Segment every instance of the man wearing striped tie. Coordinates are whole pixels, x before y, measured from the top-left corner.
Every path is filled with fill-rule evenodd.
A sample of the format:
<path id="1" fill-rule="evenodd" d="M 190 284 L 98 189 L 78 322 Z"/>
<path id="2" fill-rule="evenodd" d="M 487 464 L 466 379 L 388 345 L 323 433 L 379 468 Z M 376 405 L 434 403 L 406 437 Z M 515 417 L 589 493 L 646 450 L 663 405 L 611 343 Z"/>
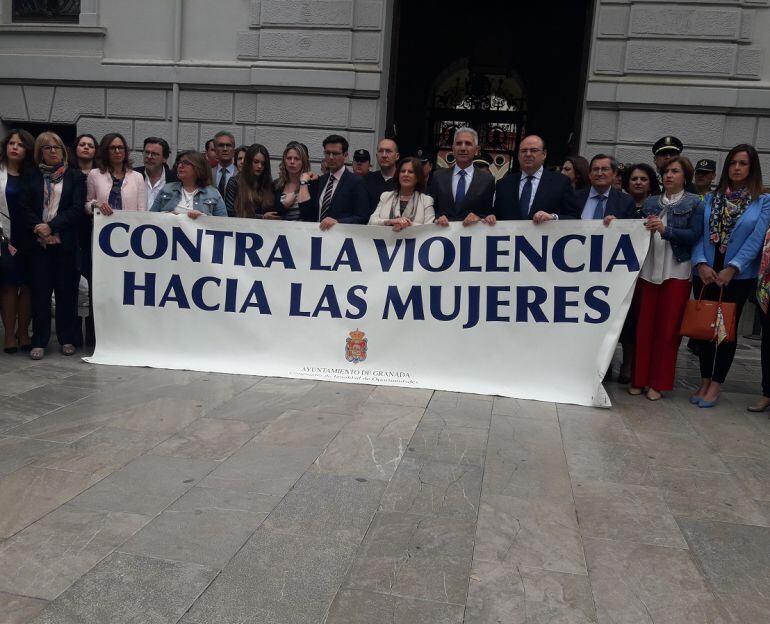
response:
<path id="1" fill-rule="evenodd" d="M 323 141 L 324 159 L 328 172 L 316 180 L 311 180 L 309 174 L 303 174 L 300 179 L 300 184 L 308 187 L 310 198 L 305 201 L 300 201 L 300 208 L 303 221 L 318 222 L 322 231 L 330 229 L 337 223 L 367 224 L 369 216 L 368 195 L 362 179 L 349 171 L 345 166 L 348 154 L 348 141 L 340 135 L 330 135 Z M 306 194 L 300 192 L 301 197 Z"/>

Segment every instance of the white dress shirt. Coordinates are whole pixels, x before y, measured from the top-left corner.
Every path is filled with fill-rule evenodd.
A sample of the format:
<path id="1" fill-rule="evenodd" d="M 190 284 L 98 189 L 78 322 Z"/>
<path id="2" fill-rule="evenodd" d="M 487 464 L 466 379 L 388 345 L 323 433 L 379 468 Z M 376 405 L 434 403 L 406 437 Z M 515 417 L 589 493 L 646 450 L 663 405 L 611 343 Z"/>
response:
<path id="1" fill-rule="evenodd" d="M 155 184 L 152 183 L 145 168 L 144 180 L 147 190 L 148 202 L 147 206 L 151 207 L 160 191 L 166 183 L 166 177 L 165 168 L 161 167 L 161 175 Z"/>
<path id="2" fill-rule="evenodd" d="M 604 209 L 606 212 L 607 202 L 609 198 L 610 190 L 609 188 L 603 192 L 598 191 L 593 187 L 591 187 L 588 198 L 584 206 L 581 217 L 582 220 L 590 220 L 594 219 L 594 214 L 600 197 L 605 197 Z"/>
<path id="3" fill-rule="evenodd" d="M 215 175 L 214 186 L 218 189 L 223 169 L 221 165 L 217 164 L 215 171 Z M 236 166 L 232 163 L 226 167 L 227 175 L 226 181 L 229 181 L 236 172 Z"/>
<path id="4" fill-rule="evenodd" d="M 537 171 L 532 174 L 532 181 L 531 179 L 532 190 L 527 210 L 528 214 L 531 209 L 539 184 L 543 171 L 542 165 Z M 521 178 L 519 188 L 519 196 L 520 198 L 528 175 L 523 170 L 521 173 Z"/>
<path id="5" fill-rule="evenodd" d="M 319 219 L 320 217 L 320 212 L 322 207 L 324 195 L 332 176 L 335 180 L 332 190 L 331 199 L 332 199 L 337 190 L 341 178 L 345 172 L 345 167 L 340 167 L 340 169 L 334 173 L 330 172 L 330 178 L 326 180 L 326 184 L 320 189 L 318 202 L 319 210 Z"/>
<path id="6" fill-rule="evenodd" d="M 456 195 L 457 187 L 460 177 L 459 173 L 461 169 L 456 163 L 453 168 L 452 185 L 452 196 L 455 197 Z M 468 167 L 463 170 L 466 172 L 465 179 L 465 190 L 467 194 L 469 188 L 472 180 L 475 168 L 472 162 Z"/>

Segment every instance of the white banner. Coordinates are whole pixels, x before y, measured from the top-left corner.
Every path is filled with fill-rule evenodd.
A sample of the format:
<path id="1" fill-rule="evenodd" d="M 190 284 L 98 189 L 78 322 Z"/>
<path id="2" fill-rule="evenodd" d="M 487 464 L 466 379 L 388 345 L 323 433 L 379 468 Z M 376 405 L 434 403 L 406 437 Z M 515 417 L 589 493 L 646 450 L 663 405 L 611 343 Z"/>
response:
<path id="1" fill-rule="evenodd" d="M 388 227 L 337 225 L 325 233 L 315 224 L 153 214 L 115 212 L 111 217 L 95 216 L 93 284 L 97 347 L 89 362 L 437 389 L 587 405 L 610 406 L 601 381 L 613 354 L 632 295 L 635 279 L 647 253 L 649 238 L 640 221 L 614 221 L 608 229 L 596 221 L 559 221 L 536 226 L 529 222 L 500 222 L 494 226 L 418 226 L 396 234 Z"/>

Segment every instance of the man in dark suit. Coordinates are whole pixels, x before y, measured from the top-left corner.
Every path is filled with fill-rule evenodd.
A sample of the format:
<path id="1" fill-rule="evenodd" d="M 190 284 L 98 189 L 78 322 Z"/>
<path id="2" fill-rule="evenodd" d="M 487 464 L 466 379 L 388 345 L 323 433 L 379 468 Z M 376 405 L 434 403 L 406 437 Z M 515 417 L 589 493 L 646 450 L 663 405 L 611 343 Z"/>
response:
<path id="1" fill-rule="evenodd" d="M 530 135 L 522 140 L 519 150 L 518 159 L 521 171 L 504 177 L 497 183 L 494 211 L 496 218 L 502 220 L 521 220 L 530 219 L 537 224 L 561 218 L 579 218 L 580 213 L 569 178 L 562 174 L 546 170 L 543 166 L 547 156 L 546 146 L 542 138 L 536 135 Z"/>
<path id="2" fill-rule="evenodd" d="M 167 163 L 170 153 L 170 147 L 164 139 L 157 137 L 148 137 L 144 140 L 143 151 L 143 165 L 134 169 L 144 177 L 148 196 L 148 209 L 152 207 L 155 199 L 165 184 L 178 181 L 175 171 L 170 170 Z"/>
<path id="3" fill-rule="evenodd" d="M 465 226 L 482 221 L 488 224 L 494 224 L 495 220 L 492 210 L 492 203 L 494 192 L 494 177 L 487 171 L 474 169 L 473 161 L 478 151 L 478 135 L 474 129 L 467 127 L 457 129 L 454 136 L 452 151 L 455 162 L 454 167 L 437 170 L 433 174 L 428 192 L 433 198 L 437 224 L 446 226 L 451 221 L 462 221 Z"/>
<path id="4" fill-rule="evenodd" d="M 379 166 L 379 171 L 371 171 L 363 178 L 369 198 L 369 202 L 370 214 L 374 212 L 380 200 L 381 195 L 386 192 L 395 190 L 396 186 L 396 165 L 400 157 L 397 144 L 394 140 L 385 138 L 380 141 L 377 146 L 376 158 Z"/>
<path id="5" fill-rule="evenodd" d="M 367 193 L 362 178 L 347 170 L 345 164 L 348 154 L 348 141 L 340 135 L 330 135 L 323 142 L 325 162 L 328 172 L 314 181 L 308 173 L 301 174 L 300 182 L 299 204 L 302 221 L 318 222 L 322 231 L 330 229 L 337 223 L 367 224 L 369 216 L 369 206 Z"/>
<path id="6" fill-rule="evenodd" d="M 612 183 L 618 170 L 618 163 L 613 157 L 603 154 L 598 154 L 591 159 L 589 167 L 589 179 L 592 185 L 588 188 L 577 192 L 578 205 L 582 208 L 581 219 L 585 219 L 628 218 L 632 215 L 635 209 L 635 203 L 631 196 L 613 188 Z"/>

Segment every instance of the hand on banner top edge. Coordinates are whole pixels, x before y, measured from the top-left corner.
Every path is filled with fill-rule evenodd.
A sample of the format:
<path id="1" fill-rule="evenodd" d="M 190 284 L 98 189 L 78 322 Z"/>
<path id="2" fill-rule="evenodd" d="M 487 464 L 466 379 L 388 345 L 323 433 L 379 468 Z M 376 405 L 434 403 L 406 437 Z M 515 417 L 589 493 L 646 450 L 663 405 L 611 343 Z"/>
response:
<path id="1" fill-rule="evenodd" d="M 533 223 L 537 224 L 541 224 L 551 220 L 554 218 L 550 214 L 546 212 L 541 210 L 534 214 L 533 219 Z"/>
<path id="2" fill-rule="evenodd" d="M 435 219 L 434 223 L 438 225 L 443 227 L 447 227 L 449 225 L 449 221 L 445 215 L 443 215 Z"/>
<path id="3" fill-rule="evenodd" d="M 603 222 L 603 223 L 605 227 L 609 227 L 610 223 L 617 218 L 613 215 L 608 215 L 604 217 Z"/>
<path id="4" fill-rule="evenodd" d="M 331 217 L 325 217 L 320 223 L 320 229 L 325 232 L 339 222 Z"/>

